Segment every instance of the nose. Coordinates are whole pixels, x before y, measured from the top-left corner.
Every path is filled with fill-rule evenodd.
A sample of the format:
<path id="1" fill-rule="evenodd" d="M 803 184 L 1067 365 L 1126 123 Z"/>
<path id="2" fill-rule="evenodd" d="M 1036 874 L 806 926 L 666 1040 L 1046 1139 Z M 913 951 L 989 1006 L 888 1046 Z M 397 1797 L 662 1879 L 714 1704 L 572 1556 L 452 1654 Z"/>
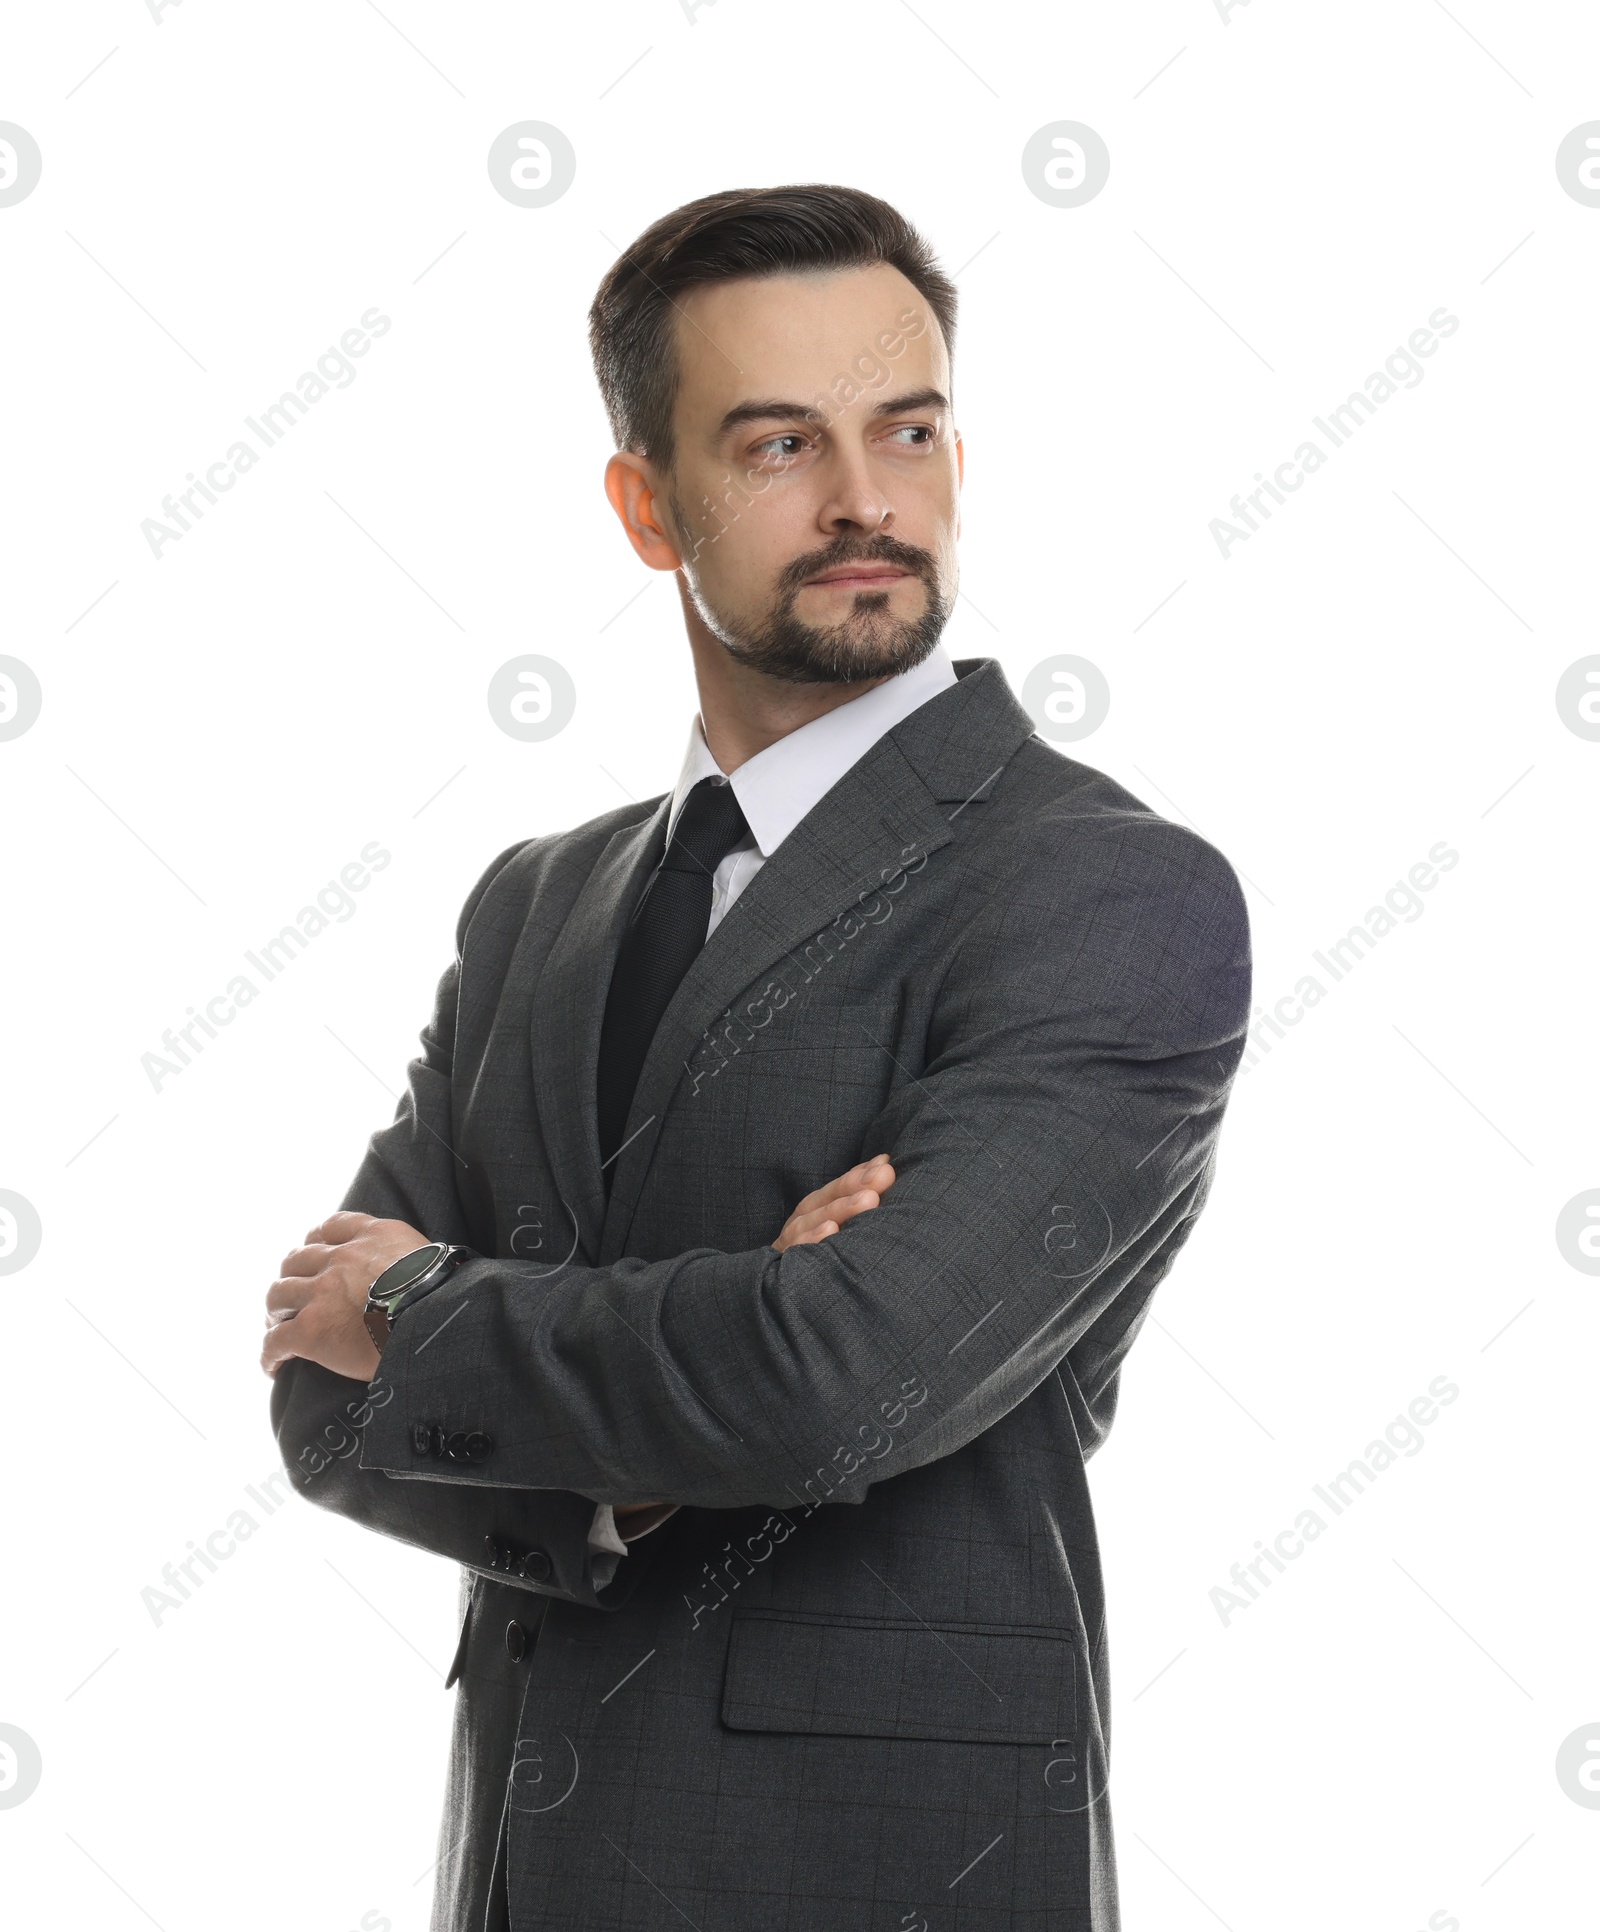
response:
<path id="1" fill-rule="evenodd" d="M 881 484 L 873 475 L 863 453 L 840 449 L 831 459 L 830 488 L 819 511 L 819 524 L 832 536 L 842 536 L 853 531 L 871 535 L 886 533 L 892 526 L 894 511 Z"/>

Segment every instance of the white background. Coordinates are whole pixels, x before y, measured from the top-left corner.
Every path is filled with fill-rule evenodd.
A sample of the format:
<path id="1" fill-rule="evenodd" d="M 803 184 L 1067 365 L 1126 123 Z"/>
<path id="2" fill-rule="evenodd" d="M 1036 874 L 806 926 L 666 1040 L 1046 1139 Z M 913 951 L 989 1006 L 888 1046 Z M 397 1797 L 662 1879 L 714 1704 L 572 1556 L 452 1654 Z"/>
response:
<path id="1" fill-rule="evenodd" d="M 1248 880 L 1259 996 L 1278 999 L 1440 839 L 1461 855 L 1424 902 L 1237 1084 L 1212 1201 L 1130 1361 L 1116 1432 L 1093 1468 L 1112 1606 L 1116 1821 L 1129 1932 L 1414 1932 L 1446 1913 L 1470 1931 L 1589 1923 L 1600 1816 L 1562 1793 L 1557 1746 L 1600 1715 L 1592 1509 L 1598 1281 L 1562 1259 L 1555 1217 L 1600 1178 L 1593 1128 L 1593 812 L 1599 751 L 1557 715 L 1560 672 L 1593 651 L 1594 310 L 1600 214 L 1561 189 L 1557 143 L 1600 112 L 1600 24 L 1590 10 L 1476 0 L 1075 8 L 1070 24 L 1016 4 L 629 0 L 600 9 L 355 0 L 252 7 L 88 0 L 12 13 L 0 44 L 0 110 L 42 148 L 40 186 L 1 214 L 7 652 L 42 680 L 40 721 L 0 750 L 7 897 L 7 1107 L 0 1178 L 43 1217 L 38 1258 L 0 1283 L 5 1341 L 7 1632 L 0 1712 L 42 1751 L 39 1789 L 0 1817 L 11 1924 L 191 1931 L 425 1926 L 448 1724 L 455 1572 L 294 1502 L 267 1519 L 244 1494 L 277 1466 L 257 1357 L 263 1293 L 281 1255 L 336 1203 L 399 1087 L 467 889 L 498 850 L 671 785 L 695 701 L 672 587 L 634 561 L 599 490 L 610 442 L 586 358 L 585 307 L 618 249 L 669 207 L 720 187 L 825 179 L 871 188 L 921 224 L 962 286 L 955 387 L 968 474 L 954 655 L 997 655 L 1015 687 L 1049 654 L 1087 655 L 1111 683 L 1109 720 L 1073 751 L 1219 844 Z M 375 305 L 393 328 L 203 520 L 155 559 L 139 524 Z M 140 1061 L 373 839 L 393 861 L 307 953 L 159 1093 Z M 1442 305 L 1460 328 L 1272 520 L 1223 559 L 1207 527 Z M 1460 1398 L 1259 1600 L 1224 1624 L 1208 1595 L 1441 1374 Z M 526 650 L 557 657 L 578 685 L 575 721 L 543 745 L 501 733 L 484 699 L 494 669 Z M 525 118 L 563 128 L 579 156 L 572 191 L 535 211 L 495 194 L 484 161 L 496 133 Z M 1062 118 L 1098 129 L 1113 157 L 1105 192 L 1072 210 L 1036 198 L 1019 166 L 1028 136 Z M 157 1625 L 140 1593 L 243 1506 L 260 1528 Z"/>

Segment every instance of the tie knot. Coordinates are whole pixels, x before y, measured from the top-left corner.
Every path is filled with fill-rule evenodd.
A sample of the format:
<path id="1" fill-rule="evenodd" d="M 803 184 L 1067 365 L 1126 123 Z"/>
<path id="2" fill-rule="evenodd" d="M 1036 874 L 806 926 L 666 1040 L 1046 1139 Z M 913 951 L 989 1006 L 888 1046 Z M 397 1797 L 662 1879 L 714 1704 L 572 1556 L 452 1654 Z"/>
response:
<path id="1" fill-rule="evenodd" d="M 681 809 L 662 863 L 664 870 L 702 874 L 709 879 L 723 859 L 748 834 L 748 825 L 731 784 L 707 778 L 698 781 L 688 794 Z"/>

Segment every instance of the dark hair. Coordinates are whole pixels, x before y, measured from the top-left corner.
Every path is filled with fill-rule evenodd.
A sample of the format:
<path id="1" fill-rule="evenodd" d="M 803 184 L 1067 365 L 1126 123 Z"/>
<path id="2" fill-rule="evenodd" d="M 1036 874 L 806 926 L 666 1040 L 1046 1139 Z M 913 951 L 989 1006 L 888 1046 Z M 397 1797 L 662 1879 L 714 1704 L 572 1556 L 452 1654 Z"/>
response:
<path id="1" fill-rule="evenodd" d="M 857 189 L 819 184 L 722 191 L 683 205 L 650 225 L 605 275 L 589 311 L 589 335 L 596 374 L 618 448 L 644 455 L 670 469 L 673 459 L 673 411 L 680 377 L 673 333 L 677 298 L 697 286 L 784 273 L 889 264 L 903 274 L 932 308 L 949 354 L 954 348 L 957 288 L 939 266 L 926 239 L 890 204 Z"/>

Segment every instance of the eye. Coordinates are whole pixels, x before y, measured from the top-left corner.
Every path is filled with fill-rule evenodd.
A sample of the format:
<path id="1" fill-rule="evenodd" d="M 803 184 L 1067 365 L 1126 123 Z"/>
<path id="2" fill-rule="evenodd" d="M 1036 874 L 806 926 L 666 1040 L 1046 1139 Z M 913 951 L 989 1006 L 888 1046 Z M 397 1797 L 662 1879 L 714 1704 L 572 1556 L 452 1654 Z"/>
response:
<path id="1" fill-rule="evenodd" d="M 936 432 L 931 425 L 901 425 L 891 432 L 891 439 L 905 437 L 926 438 L 925 442 L 901 446 L 925 447 L 936 439 Z"/>
<path id="2" fill-rule="evenodd" d="M 788 432 L 758 444 L 754 449 L 757 455 L 770 453 L 787 460 L 799 454 L 805 443 L 805 437 L 797 432 Z M 789 448 L 780 447 L 784 445 L 794 445 Z"/>

